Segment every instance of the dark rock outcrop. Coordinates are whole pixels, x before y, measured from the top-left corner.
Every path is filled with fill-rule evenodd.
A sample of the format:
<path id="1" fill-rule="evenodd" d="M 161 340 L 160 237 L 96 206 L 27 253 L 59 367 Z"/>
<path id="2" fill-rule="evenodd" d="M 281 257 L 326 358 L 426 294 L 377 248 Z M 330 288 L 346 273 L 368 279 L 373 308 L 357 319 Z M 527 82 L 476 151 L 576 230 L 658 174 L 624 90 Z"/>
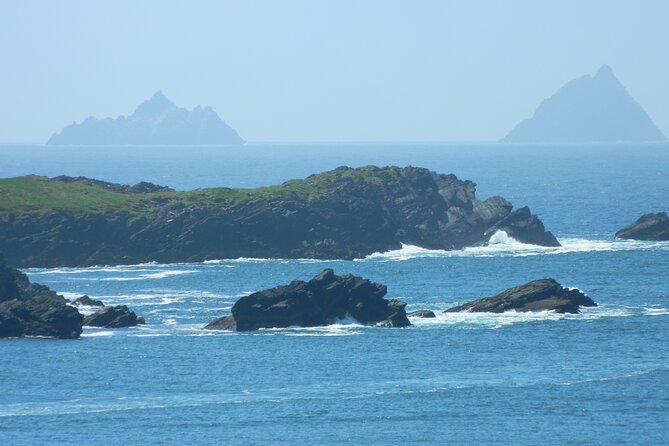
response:
<path id="1" fill-rule="evenodd" d="M 615 237 L 623 239 L 627 239 L 653 241 L 669 241 L 669 219 L 666 212 L 661 212 L 654 214 L 646 214 L 641 217 L 634 223 L 623 228 L 616 233 Z"/>
<path id="2" fill-rule="evenodd" d="M 532 215 L 528 207 L 523 207 L 514 211 L 493 226 L 485 232 L 486 242 L 498 231 L 503 231 L 510 237 L 523 243 L 552 247 L 562 246 L 551 232 L 545 230 L 544 226 L 537 216 Z"/>
<path id="3" fill-rule="evenodd" d="M 658 129 L 645 111 L 618 80 L 609 66 L 603 65 L 593 77 L 586 75 L 568 82 L 552 96 L 541 103 L 532 117 L 519 123 L 502 141 L 507 142 L 610 142 L 629 141 L 642 142 L 653 141 L 658 142 L 667 140 L 664 134 Z"/>
<path id="4" fill-rule="evenodd" d="M 67 339 L 78 338 L 82 331 L 83 316 L 74 308 L 68 305 L 65 298 L 57 294 L 45 286 L 31 283 L 26 275 L 15 269 L 8 267 L 0 262 L 0 338 L 13 337 L 40 336 Z"/>
<path id="5" fill-rule="evenodd" d="M 558 241 L 526 207 L 513 212 L 511 203 L 498 196 L 481 201 L 475 195 L 476 183 L 414 167 L 366 167 L 353 169 L 345 167 L 273 187 L 250 190 L 212 189 L 203 191 L 135 194 L 108 192 L 109 186 L 103 184 L 104 194 L 80 184 L 68 184 L 68 200 L 61 203 L 62 187 L 53 196 L 49 209 L 12 210 L 25 204 L 25 196 L 5 195 L 0 180 L 0 248 L 11 254 L 11 263 L 23 267 L 87 266 L 105 264 L 132 264 L 154 261 L 163 263 L 190 262 L 237 257 L 344 259 L 362 258 L 373 253 L 397 249 L 406 244 L 431 249 L 455 250 L 486 243 L 496 229 L 502 229 L 520 242 L 556 246 Z M 39 176 L 18 179 L 30 185 L 26 189 L 48 192 L 50 182 Z M 90 196 L 102 195 L 86 208 L 78 203 L 91 203 Z M 34 203 L 45 203 L 44 197 L 39 197 Z"/>
<path id="6" fill-rule="evenodd" d="M 350 275 L 336 276 L 332 269 L 326 269 L 308 282 L 296 280 L 285 286 L 280 286 L 248 295 L 239 299 L 232 307 L 232 315 L 218 319 L 207 325 L 205 329 L 216 329 L 242 331 L 256 330 L 262 328 L 283 328 L 293 326 L 310 327 L 331 325 L 348 316 L 363 324 L 387 327 L 402 327 L 411 325 L 406 315 L 404 301 L 384 299 L 386 287 L 362 278 Z"/>
<path id="7" fill-rule="evenodd" d="M 125 305 L 120 305 L 118 306 L 106 306 L 91 315 L 87 316 L 84 320 L 84 325 L 87 326 L 105 328 L 119 328 L 132 327 L 138 325 L 145 324 L 144 318 L 138 316 Z"/>
<path id="8" fill-rule="evenodd" d="M 90 298 L 88 295 L 84 295 L 72 301 L 75 305 L 96 306 L 102 307 L 104 304 L 102 301 Z"/>
<path id="9" fill-rule="evenodd" d="M 416 310 L 418 311 L 414 311 L 407 314 L 408 317 L 423 318 L 436 318 L 436 316 L 434 312 L 430 310 Z"/>
<path id="10" fill-rule="evenodd" d="M 212 108 L 198 106 L 191 111 L 178 107 L 158 91 L 148 100 L 142 103 L 131 116 L 121 116 L 116 119 L 97 119 L 91 116 L 79 124 L 74 123 L 66 127 L 59 133 L 53 135 L 46 144 L 50 145 L 172 145 L 215 144 L 243 144 L 244 140 L 240 138 L 236 131 L 224 122 Z"/>
<path id="11" fill-rule="evenodd" d="M 589 307 L 598 306 L 595 302 L 582 292 L 576 289 L 570 289 L 563 287 L 553 279 L 543 279 L 530 282 L 526 284 L 509 289 L 495 296 L 481 299 L 448 309 L 444 312 L 477 312 L 500 313 L 508 311 L 526 312 L 539 311 L 554 311 L 558 313 L 579 313 L 580 306 Z"/>

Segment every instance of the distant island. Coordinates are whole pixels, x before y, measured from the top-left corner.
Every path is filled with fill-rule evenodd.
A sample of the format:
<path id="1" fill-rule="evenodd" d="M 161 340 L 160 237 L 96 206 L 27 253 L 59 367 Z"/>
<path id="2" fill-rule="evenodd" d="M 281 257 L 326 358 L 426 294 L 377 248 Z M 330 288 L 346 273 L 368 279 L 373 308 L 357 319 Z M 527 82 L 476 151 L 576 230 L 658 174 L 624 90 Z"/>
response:
<path id="1" fill-rule="evenodd" d="M 163 263 L 190 262 L 243 257 L 270 258 L 356 259 L 377 252 L 399 249 L 405 244 L 431 249 L 454 250 L 487 243 L 500 230 L 520 242 L 546 246 L 560 246 L 559 242 L 526 206 L 514 210 L 512 204 L 497 195 L 481 201 L 475 195 L 476 183 L 416 167 L 367 167 L 357 168 L 343 167 L 276 186 L 251 189 L 216 188 L 181 192 L 144 182 L 131 187 L 80 177 L 46 177 L 29 176 L 0 180 L 0 247 L 9 263 L 17 267 L 85 266 L 105 264 L 133 264 L 154 261 Z"/>
<path id="2" fill-rule="evenodd" d="M 66 127 L 59 133 L 53 134 L 46 145 L 201 145 L 224 144 L 241 144 L 245 142 L 230 126 L 225 123 L 211 107 L 196 106 L 192 111 L 176 106 L 159 90 L 148 100 L 142 103 L 131 116 L 120 116 L 116 119 L 108 118 L 100 119 L 89 117 L 79 124 L 75 123 Z"/>
<path id="3" fill-rule="evenodd" d="M 577 78 L 567 83 L 552 96 L 542 102 L 532 117 L 519 123 L 501 142 L 658 142 L 665 141 L 666 137 L 655 125 L 649 116 L 618 80 L 609 65 L 603 65 L 594 77 L 588 75 Z"/>

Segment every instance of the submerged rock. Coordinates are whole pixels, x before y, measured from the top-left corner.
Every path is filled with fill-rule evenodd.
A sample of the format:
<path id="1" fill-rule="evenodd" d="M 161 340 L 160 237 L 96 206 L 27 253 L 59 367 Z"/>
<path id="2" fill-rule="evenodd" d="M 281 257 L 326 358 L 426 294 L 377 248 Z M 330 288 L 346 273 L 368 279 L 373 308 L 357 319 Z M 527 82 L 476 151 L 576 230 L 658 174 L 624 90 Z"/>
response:
<path id="1" fill-rule="evenodd" d="M 286 286 L 280 286 L 251 294 L 240 298 L 232 307 L 232 315 L 220 318 L 207 325 L 204 329 L 214 329 L 243 331 L 256 330 L 262 328 L 283 328 L 293 326 L 311 327 L 331 325 L 348 316 L 363 324 L 387 327 L 401 327 L 412 325 L 407 318 L 405 310 L 406 303 L 398 300 L 387 300 L 383 298 L 387 291 L 385 286 L 351 275 L 335 275 L 333 269 L 326 269 L 308 282 L 295 280 Z"/>
<path id="2" fill-rule="evenodd" d="M 669 219 L 666 212 L 661 212 L 655 214 L 651 213 L 643 215 L 634 223 L 623 228 L 616 233 L 615 237 L 623 239 L 627 239 L 653 241 L 669 241 Z"/>
<path id="3" fill-rule="evenodd" d="M 553 279 L 542 279 L 533 281 L 523 285 L 508 289 L 498 295 L 469 302 L 449 309 L 444 312 L 477 312 L 500 313 L 508 311 L 526 312 L 541 311 L 554 311 L 558 313 L 579 313 L 580 306 L 593 307 L 598 305 L 585 294 L 579 290 L 565 288 Z"/>
<path id="4" fill-rule="evenodd" d="M 78 338 L 82 331 L 83 316 L 74 308 L 68 305 L 66 299 L 45 286 L 31 283 L 26 275 L 15 269 L 6 266 L 0 260 L 0 338 L 13 337 L 40 336 L 67 339 Z"/>
<path id="5" fill-rule="evenodd" d="M 414 311 L 407 314 L 408 317 L 423 318 L 435 318 L 436 316 L 434 312 L 430 310 L 416 310 L 418 311 Z"/>
<path id="6" fill-rule="evenodd" d="M 102 301 L 90 298 L 88 295 L 85 295 L 72 301 L 75 305 L 96 306 L 102 307 L 105 305 Z"/>
<path id="7" fill-rule="evenodd" d="M 125 305 L 120 305 L 118 306 L 106 306 L 91 315 L 87 316 L 84 320 L 84 325 L 88 326 L 104 328 L 120 328 L 136 326 L 136 325 L 145 324 L 144 318 L 138 316 Z"/>

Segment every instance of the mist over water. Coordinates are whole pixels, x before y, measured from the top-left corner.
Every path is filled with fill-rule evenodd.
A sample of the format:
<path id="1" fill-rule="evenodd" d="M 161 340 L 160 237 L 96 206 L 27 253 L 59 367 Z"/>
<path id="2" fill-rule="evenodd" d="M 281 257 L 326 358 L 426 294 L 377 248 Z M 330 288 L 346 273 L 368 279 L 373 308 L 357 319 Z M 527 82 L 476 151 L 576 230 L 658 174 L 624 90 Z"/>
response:
<path id="1" fill-rule="evenodd" d="M 664 444 L 669 433 L 666 414 L 669 406 L 669 243 L 613 240 L 613 232 L 647 212 L 667 210 L 668 145 L 614 145 L 390 144 L 305 145 L 251 144 L 244 147 L 102 148 L 4 146 L 0 177 L 29 174 L 86 176 L 124 183 L 150 181 L 182 189 L 217 186 L 250 187 L 273 184 L 343 165 L 417 165 L 477 182 L 479 198 L 502 194 L 517 207 L 528 205 L 558 237 L 563 247 L 551 248 L 520 244 L 501 231 L 490 246 L 443 253 L 411 246 L 350 261 L 259 259 L 224 259 L 192 264 L 151 264 L 26 270 L 32 280 L 49 286 L 71 299 L 85 294 L 113 305 L 125 304 L 147 319 L 147 326 L 121 330 L 85 328 L 82 339 L 73 342 L 38 339 L 0 341 L 0 431 L 6 444 L 37 443 L 163 444 L 188 441 L 195 444 L 246 443 L 311 444 L 364 443 L 405 444 L 409 442 L 543 444 Z M 328 266 L 338 273 L 352 273 L 388 285 L 388 297 L 406 300 L 408 310 L 432 309 L 436 319 L 414 319 L 412 328 L 384 329 L 361 326 L 348 318 L 326 328 L 294 328 L 234 333 L 201 330 L 206 323 L 228 313 L 236 300 L 252 292 L 298 279 L 307 280 Z M 550 312 L 493 314 L 441 313 L 449 307 L 543 277 L 553 277 L 565 286 L 581 289 L 600 305 L 576 315 L 560 315 Z"/>

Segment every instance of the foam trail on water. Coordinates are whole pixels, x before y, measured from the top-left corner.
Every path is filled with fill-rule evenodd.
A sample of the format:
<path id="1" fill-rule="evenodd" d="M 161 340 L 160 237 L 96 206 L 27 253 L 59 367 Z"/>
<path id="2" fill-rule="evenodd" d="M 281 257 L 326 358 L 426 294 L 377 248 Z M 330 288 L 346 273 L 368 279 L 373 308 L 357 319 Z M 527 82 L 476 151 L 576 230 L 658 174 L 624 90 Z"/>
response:
<path id="1" fill-rule="evenodd" d="M 420 328 L 451 326 L 462 328 L 491 328 L 495 329 L 520 323 L 567 320 L 594 320 L 612 317 L 631 317 L 669 315 L 669 310 L 665 308 L 653 307 L 639 307 L 607 305 L 603 304 L 597 307 L 587 308 L 582 308 L 580 314 L 563 314 L 552 311 L 528 312 L 520 312 L 510 311 L 502 313 L 484 313 L 468 312 L 446 313 L 441 310 L 433 310 L 437 318 L 410 318 L 413 325 Z"/>
<path id="2" fill-rule="evenodd" d="M 325 326 L 309 327 L 294 326 L 283 328 L 262 329 L 258 331 L 262 332 L 297 337 L 321 337 L 344 336 L 348 336 L 361 334 L 361 329 L 369 327 L 359 322 L 351 316 L 347 314 L 342 318 L 338 320 L 333 324 Z"/>
<path id="3" fill-rule="evenodd" d="M 514 257 L 592 252 L 647 250 L 654 249 L 669 250 L 669 242 L 656 242 L 625 240 L 594 240 L 578 238 L 564 238 L 560 240 L 562 247 L 546 247 L 522 243 L 512 238 L 504 231 L 497 231 L 486 246 L 470 247 L 460 250 L 449 251 L 428 249 L 410 245 L 403 244 L 401 249 L 380 253 L 375 253 L 357 261 L 401 261 L 419 258 L 478 257 L 502 257 L 509 256 Z"/>
<path id="4" fill-rule="evenodd" d="M 91 278 L 90 280 L 113 281 L 131 281 L 138 280 L 157 279 L 161 279 L 169 277 L 190 274 L 198 272 L 194 270 L 168 270 L 166 271 L 162 271 L 149 273 L 131 277 L 113 277 L 95 278 Z"/>
<path id="5" fill-rule="evenodd" d="M 113 331 L 102 331 L 86 328 L 84 328 L 84 332 L 80 336 L 84 338 L 89 337 L 101 337 L 114 336 L 115 332 Z"/>

